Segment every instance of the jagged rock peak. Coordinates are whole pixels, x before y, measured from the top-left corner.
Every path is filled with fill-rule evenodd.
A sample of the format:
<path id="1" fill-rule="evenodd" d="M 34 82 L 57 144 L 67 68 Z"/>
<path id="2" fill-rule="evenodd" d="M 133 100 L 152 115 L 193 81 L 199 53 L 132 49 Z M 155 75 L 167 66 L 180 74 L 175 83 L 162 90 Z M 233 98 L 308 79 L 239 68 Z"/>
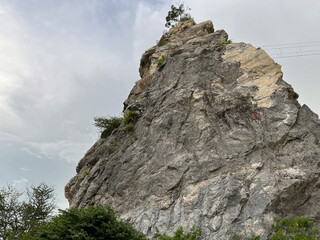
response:
<path id="1" fill-rule="evenodd" d="M 157 59 L 168 54 L 172 48 L 178 48 L 185 44 L 191 43 L 193 42 L 187 42 L 195 38 L 202 41 L 201 37 L 208 35 L 214 32 L 213 25 L 211 21 L 207 21 L 196 25 L 193 19 L 189 20 L 184 22 L 180 22 L 175 28 L 171 28 L 168 32 L 163 35 L 159 41 L 158 45 L 151 48 L 144 53 L 142 57 L 139 70 L 141 79 L 155 72 L 157 68 Z M 227 37 L 226 33 L 223 37 Z M 225 38 L 221 39 L 216 39 L 219 41 Z"/>
<path id="2" fill-rule="evenodd" d="M 190 20 L 179 23 L 176 27 L 172 28 L 162 36 L 157 45 L 147 50 L 142 56 L 139 70 L 141 78 L 132 90 L 127 100 L 124 102 L 125 110 L 130 103 L 131 99 L 134 103 L 137 98 L 133 97 L 142 93 L 152 78 L 154 73 L 158 70 L 158 61 L 162 56 L 166 56 L 170 54 L 175 54 L 181 51 L 187 50 L 186 52 L 194 51 L 198 47 L 208 44 L 218 44 L 226 42 L 228 39 L 228 34 L 223 30 L 215 31 L 211 20 L 196 24 L 192 18 Z"/>
<path id="3" fill-rule="evenodd" d="M 215 31 L 210 20 L 196 25 L 193 20 L 180 23 L 163 36 L 157 45 L 147 50 L 141 58 L 140 72 L 141 78 L 135 85 L 124 104 L 124 112 L 135 111 L 140 114 L 133 133 L 126 132 L 124 123 L 107 138 L 98 140 L 80 161 L 77 167 L 77 175 L 70 180 L 66 187 L 65 192 L 71 207 L 84 207 L 94 204 L 107 204 L 117 211 L 121 218 L 130 220 L 137 228 L 148 236 L 152 235 L 157 227 L 161 231 L 172 232 L 181 225 L 188 230 L 193 224 L 202 228 L 204 240 L 227 239 L 234 233 L 247 235 L 262 234 L 262 239 L 266 239 L 273 217 L 277 215 L 281 217 L 298 215 L 311 217 L 317 222 L 320 218 L 320 210 L 318 206 L 320 199 L 319 167 L 320 163 L 320 122 L 317 115 L 306 106 L 301 107 L 297 100 L 298 95 L 282 78 L 281 66 L 275 63 L 264 51 L 249 44 L 228 42 L 228 36 L 223 30 Z"/>

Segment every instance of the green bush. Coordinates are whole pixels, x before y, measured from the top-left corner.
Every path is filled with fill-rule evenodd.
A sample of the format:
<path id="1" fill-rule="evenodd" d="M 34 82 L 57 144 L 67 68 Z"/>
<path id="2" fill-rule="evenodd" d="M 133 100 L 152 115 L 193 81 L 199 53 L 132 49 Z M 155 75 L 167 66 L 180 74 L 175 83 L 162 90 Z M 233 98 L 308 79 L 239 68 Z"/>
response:
<path id="1" fill-rule="evenodd" d="M 125 113 L 124 116 L 124 123 L 127 124 L 131 124 L 129 123 L 135 124 L 137 121 L 139 117 L 139 114 L 135 111 L 129 111 Z"/>
<path id="2" fill-rule="evenodd" d="M 228 41 L 223 41 L 218 44 L 220 45 L 225 45 L 233 43 L 232 42 L 232 40 L 226 40 Z"/>
<path id="3" fill-rule="evenodd" d="M 123 120 L 123 118 L 119 117 L 113 117 L 109 118 L 103 117 L 97 117 L 99 118 L 94 118 L 95 123 L 93 124 L 97 127 L 100 128 L 102 132 L 101 134 L 101 138 L 107 138 L 112 132 L 112 131 L 120 126 Z"/>
<path id="4" fill-rule="evenodd" d="M 124 129 L 128 132 L 133 132 L 134 128 L 134 124 L 138 121 L 139 116 L 138 112 L 134 111 L 129 111 L 124 114 L 124 118 L 120 117 L 113 117 L 109 118 L 103 117 L 94 118 L 95 123 L 93 124 L 97 127 L 100 128 L 102 132 L 101 134 L 101 138 L 108 138 L 114 130 L 118 128 L 122 123 L 122 122 L 125 124 Z M 118 147 L 112 147 L 109 152 L 113 152 L 117 150 Z"/>
<path id="5" fill-rule="evenodd" d="M 158 68 L 162 66 L 166 59 L 166 56 L 162 56 L 158 59 L 157 60 L 157 66 Z"/>
<path id="6" fill-rule="evenodd" d="M 51 221 L 41 226 L 38 230 L 33 239 L 36 240 L 58 240 L 62 239 L 79 240 L 102 240 L 106 239 L 123 240 L 146 240 L 143 234 L 134 229 L 128 222 L 119 221 L 116 216 L 113 210 L 107 207 L 95 206 L 91 206 L 85 209 L 76 209 L 60 210 L 60 214 L 52 219 Z"/>
<path id="7" fill-rule="evenodd" d="M 108 153 L 111 154 L 118 150 L 119 148 L 119 146 L 115 145 L 110 145 L 112 146 L 108 146 L 107 149 Z"/>
<path id="8" fill-rule="evenodd" d="M 284 218 L 280 219 L 278 218 L 274 218 L 275 223 L 271 227 L 272 230 L 271 235 L 267 240 L 316 240 L 320 239 L 320 232 L 318 228 L 314 227 L 314 225 L 310 219 L 305 217 L 297 217 L 293 218 Z M 259 240 L 261 236 L 256 236 L 248 238 L 241 236 L 236 236 L 231 237 L 231 240 Z"/>
<path id="9" fill-rule="evenodd" d="M 196 228 L 193 226 L 189 232 L 185 233 L 184 232 L 183 228 L 180 226 L 177 230 L 172 237 L 168 236 L 166 233 L 162 234 L 159 233 L 158 229 L 156 229 L 156 234 L 155 232 L 154 239 L 157 240 L 200 240 L 201 235 L 201 229 L 197 228 Z"/>
<path id="10" fill-rule="evenodd" d="M 231 240 L 260 240 L 260 236 L 245 237 L 239 236 L 240 235 L 235 235 L 231 237 Z"/>
<path id="11" fill-rule="evenodd" d="M 83 179 L 84 178 L 89 175 L 89 170 L 87 169 L 85 169 L 82 174 Z"/>
<path id="12" fill-rule="evenodd" d="M 127 124 L 124 128 L 125 131 L 129 133 L 130 133 L 134 132 L 135 126 L 134 128 L 134 124 L 130 123 L 131 124 Z"/>
<path id="13" fill-rule="evenodd" d="M 168 44 L 170 42 L 167 40 L 161 39 L 157 42 L 157 46 L 160 47 Z"/>
<path id="14" fill-rule="evenodd" d="M 274 219 L 275 223 L 275 224 L 272 225 L 272 234 L 270 240 L 312 240 L 319 239 L 320 237 L 318 228 L 314 227 L 313 223 L 309 218 L 303 217 L 297 217 L 293 218 L 285 218 L 281 219 L 277 218 Z"/>

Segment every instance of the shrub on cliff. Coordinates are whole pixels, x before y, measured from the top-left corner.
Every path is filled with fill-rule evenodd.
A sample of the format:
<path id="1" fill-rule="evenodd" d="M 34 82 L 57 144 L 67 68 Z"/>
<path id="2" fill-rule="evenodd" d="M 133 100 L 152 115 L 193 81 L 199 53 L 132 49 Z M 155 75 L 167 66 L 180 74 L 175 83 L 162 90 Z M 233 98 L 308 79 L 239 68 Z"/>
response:
<path id="1" fill-rule="evenodd" d="M 99 128 L 102 132 L 101 134 L 101 138 L 107 138 L 112 132 L 112 131 L 120 126 L 123 120 L 123 118 L 119 117 L 113 117 L 109 118 L 103 117 L 95 117 L 94 120 L 94 125 Z"/>
<path id="2" fill-rule="evenodd" d="M 135 111 L 129 111 L 125 113 L 124 116 L 124 123 L 127 124 L 135 124 L 137 121 L 139 117 L 139 113 Z"/>
<path id="3" fill-rule="evenodd" d="M 124 130 L 128 132 L 133 132 L 134 128 L 134 125 L 137 121 L 139 117 L 139 113 L 135 111 L 129 111 L 125 113 L 123 118 L 121 117 L 109 117 L 111 118 L 103 117 L 95 117 L 94 120 L 94 125 L 100 129 L 102 133 L 101 134 L 101 138 L 107 138 L 113 131 L 114 130 L 118 128 L 122 123 L 123 122 L 125 126 L 124 125 Z"/>
<path id="4" fill-rule="evenodd" d="M 91 206 L 84 209 L 76 209 L 60 210 L 60 214 L 52 219 L 52 221 L 41 226 L 33 239 L 36 240 L 53 240 L 62 239 L 85 240 L 113 239 L 116 240 L 146 240 L 143 234 L 134 229 L 129 223 L 118 220 L 113 210 L 107 207 L 97 206 Z"/>
<path id="5" fill-rule="evenodd" d="M 166 56 L 162 56 L 158 59 L 157 60 L 157 66 L 158 68 L 162 66 L 164 63 L 166 59 Z"/>
<path id="6" fill-rule="evenodd" d="M 186 11 L 191 10 L 190 8 L 184 6 L 184 3 L 181 4 L 180 3 L 177 7 L 173 5 L 171 6 L 171 10 L 169 11 L 167 16 L 166 18 L 166 22 L 165 27 L 169 28 L 174 27 L 178 24 L 177 23 L 191 19 L 191 15 Z"/>

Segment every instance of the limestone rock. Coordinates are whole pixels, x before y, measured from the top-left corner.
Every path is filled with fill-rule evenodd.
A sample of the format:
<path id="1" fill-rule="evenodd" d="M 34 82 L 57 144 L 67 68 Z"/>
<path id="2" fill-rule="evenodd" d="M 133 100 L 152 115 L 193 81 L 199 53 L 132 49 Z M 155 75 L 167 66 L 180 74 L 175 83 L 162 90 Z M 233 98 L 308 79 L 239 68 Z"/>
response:
<path id="1" fill-rule="evenodd" d="M 320 183 L 319 179 L 320 156 L 320 119 L 306 106 L 300 106 L 297 100 L 298 95 L 282 78 L 281 66 L 274 62 L 263 50 L 244 43 L 225 44 L 229 36 L 223 30 L 215 31 L 210 21 L 198 24 L 191 20 L 180 24 L 162 37 L 161 46 L 153 46 L 142 55 L 140 70 L 141 79 L 136 84 L 124 104 L 124 111 L 137 111 L 140 117 L 132 134 L 126 133 L 121 126 L 113 132 L 108 139 L 101 139 L 92 147 L 78 164 L 76 176 L 67 184 L 65 192 L 71 207 L 84 207 L 94 204 L 107 204 L 116 210 L 122 218 L 131 221 L 135 227 L 148 236 L 152 236 L 157 226 L 160 231 L 173 232 L 181 225 L 187 230 L 194 224 L 203 230 L 203 239 L 226 239 L 234 233 L 248 235 L 261 234 L 266 238 L 274 216 L 293 216 L 297 215 L 311 217 L 318 223 L 320 218 Z M 162 66 L 157 67 L 157 59 L 166 55 L 166 59 Z"/>

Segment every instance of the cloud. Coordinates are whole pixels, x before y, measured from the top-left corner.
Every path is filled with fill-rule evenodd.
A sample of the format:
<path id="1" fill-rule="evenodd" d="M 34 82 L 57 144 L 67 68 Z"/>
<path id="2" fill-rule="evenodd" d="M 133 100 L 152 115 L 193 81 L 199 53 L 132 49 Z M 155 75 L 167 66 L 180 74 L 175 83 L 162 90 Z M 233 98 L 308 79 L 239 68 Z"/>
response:
<path id="1" fill-rule="evenodd" d="M 139 79 L 137 70 L 141 55 L 147 46 L 152 46 L 161 34 L 156 28 L 162 28 L 165 10 L 163 2 L 157 2 L 159 9 L 154 5 L 144 1 L 114 3 L 109 5 L 103 4 L 99 1 L 94 1 L 89 5 L 85 3 L 76 5 L 62 1 L 55 4 L 39 1 L 37 5 L 32 8 L 30 12 L 25 12 L 28 6 L 23 2 L 16 0 L 9 3 L 0 2 L 0 37 L 0 49 L 5 49 L 4 53 L 0 55 L 0 115 L 0 141 L 16 143 L 20 150 L 35 158 L 50 159 L 55 158 L 73 162 L 79 160 L 85 152 L 97 138 L 96 130 L 91 126 L 93 117 L 101 115 L 101 109 L 105 109 L 103 115 L 119 115 L 122 105 L 134 82 Z M 102 10 L 110 14 L 102 15 Z"/>
<path id="2" fill-rule="evenodd" d="M 28 154 L 36 157 L 42 159 L 61 159 L 68 162 L 78 162 L 83 156 L 83 151 L 88 150 L 91 146 L 92 142 L 97 139 L 97 135 L 93 133 L 90 134 L 78 136 L 73 139 L 67 139 L 55 141 L 47 142 L 23 142 L 23 146 L 20 150 Z"/>
<path id="3" fill-rule="evenodd" d="M 30 186 L 30 184 L 29 180 L 25 178 L 20 178 L 22 179 L 14 180 L 12 186 L 19 191 L 24 191 L 29 184 Z"/>
<path id="4" fill-rule="evenodd" d="M 30 171 L 32 169 L 28 168 L 21 167 L 20 170 L 25 171 Z"/>
<path id="5" fill-rule="evenodd" d="M 21 126 L 22 122 L 18 115 L 14 112 L 10 106 L 11 102 L 10 96 L 10 92 L 18 89 L 21 85 L 21 77 L 27 75 L 27 71 L 20 70 L 22 69 L 17 66 L 23 67 L 24 62 L 23 57 L 20 53 L 22 49 L 21 47 L 15 39 L 23 39 L 23 31 L 20 26 L 20 22 L 13 17 L 13 11 L 7 6 L 0 4 L 0 47 L 1 51 L 0 64 L 0 104 L 1 124 L 2 128 L 9 129 L 12 124 L 16 126 Z"/>
<path id="6" fill-rule="evenodd" d="M 0 1 L 0 70 L 0 141 L 19 143 L 20 150 L 39 158 L 57 158 L 72 161 L 79 160 L 82 155 L 97 138 L 95 131 L 91 125 L 95 110 L 104 103 L 95 102 L 96 106 L 90 107 L 99 96 L 97 90 L 105 89 L 105 94 L 109 95 L 105 86 L 120 86 L 123 79 L 119 73 L 123 67 L 121 58 L 114 49 L 121 49 L 113 46 L 118 43 L 109 38 L 105 41 L 107 34 L 113 34 L 111 29 L 103 29 L 100 23 L 102 14 L 95 16 L 101 5 L 98 0 L 88 4 L 74 5 L 65 3 L 46 8 L 46 3 L 39 4 L 35 8 L 44 7 L 45 12 L 37 11 L 25 14 L 25 9 L 19 9 L 21 2 L 15 0 L 12 5 Z M 124 21 L 128 19 L 130 15 L 128 11 L 124 11 L 118 16 Z M 89 30 L 94 31 L 95 35 L 87 36 Z M 84 23 L 83 19 L 91 19 L 91 23 Z M 73 28 L 76 23 L 82 23 L 77 28 Z M 56 17 L 57 13 L 62 15 Z M 110 96 L 117 93 L 110 93 Z M 109 40 L 113 44 L 108 44 Z"/>

